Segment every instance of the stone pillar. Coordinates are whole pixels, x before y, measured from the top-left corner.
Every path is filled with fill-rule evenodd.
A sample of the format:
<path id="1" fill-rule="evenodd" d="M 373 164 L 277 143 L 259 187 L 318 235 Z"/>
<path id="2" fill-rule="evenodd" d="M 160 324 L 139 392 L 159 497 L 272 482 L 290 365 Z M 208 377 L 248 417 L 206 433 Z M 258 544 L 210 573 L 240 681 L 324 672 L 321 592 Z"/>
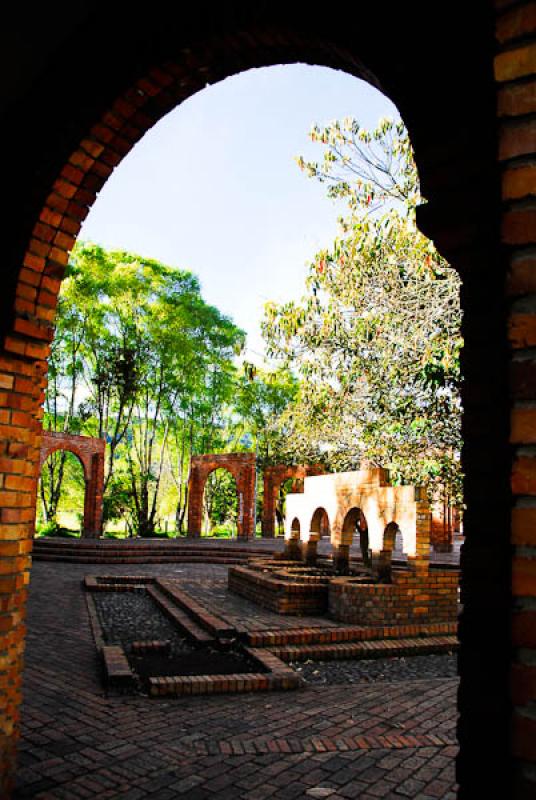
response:
<path id="1" fill-rule="evenodd" d="M 416 546 L 415 553 L 408 554 L 408 558 L 412 558 L 417 562 L 421 562 L 428 569 L 430 558 L 430 545 L 432 525 L 432 511 L 424 489 L 415 489 L 416 503 Z"/>
<path id="2" fill-rule="evenodd" d="M 315 532 L 311 531 L 307 539 L 301 542 L 301 559 L 308 565 L 315 566 L 317 562 L 317 547 L 319 534 Z"/>
<path id="3" fill-rule="evenodd" d="M 285 537 L 284 559 L 290 560 L 301 561 L 302 556 L 300 538 L 300 532 L 299 528 L 292 529 L 289 537 Z"/>
<path id="4" fill-rule="evenodd" d="M 343 544 L 337 544 L 333 550 L 333 563 L 335 571 L 340 574 L 347 574 L 349 571 L 349 552 L 350 548 L 349 545 Z"/>

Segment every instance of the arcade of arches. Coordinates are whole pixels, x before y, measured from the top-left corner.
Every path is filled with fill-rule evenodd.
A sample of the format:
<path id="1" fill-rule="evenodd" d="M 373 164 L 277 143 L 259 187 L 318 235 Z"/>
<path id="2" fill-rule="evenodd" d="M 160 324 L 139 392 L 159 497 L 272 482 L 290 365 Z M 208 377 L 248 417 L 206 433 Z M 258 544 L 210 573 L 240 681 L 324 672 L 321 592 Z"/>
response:
<path id="1" fill-rule="evenodd" d="M 85 483 L 84 508 L 82 532 L 83 536 L 92 538 L 100 536 L 102 532 L 103 514 L 104 455 L 105 451 L 105 443 L 103 439 L 56 432 L 46 431 L 42 433 L 39 466 L 39 472 L 48 457 L 53 453 L 60 450 L 71 452 L 78 458 L 83 467 Z"/>
<path id="2" fill-rule="evenodd" d="M 315 562 L 316 547 L 321 535 L 321 525 L 327 522 L 337 568 L 344 571 L 348 568 L 350 547 L 355 539 L 359 539 L 364 563 L 369 563 L 369 550 L 378 558 L 386 550 L 393 551 L 398 530 L 402 532 L 403 548 L 410 561 L 428 565 L 432 530 L 433 512 L 425 493 L 412 486 L 391 486 L 387 470 L 369 467 L 357 471 L 305 477 L 303 492 L 288 494 L 286 500 L 287 508 L 285 535 L 288 556 L 297 555 L 300 549 L 305 550 L 306 561 Z"/>
<path id="3" fill-rule="evenodd" d="M 536 375 L 535 144 L 536 27 L 533 3 L 513 0 L 469 4 L 456 0 L 447 4 L 353 4 L 331 14 L 315 15 L 304 2 L 253 4 L 238 0 L 220 5 L 176 7 L 156 1 L 141 14 L 126 14 L 122 4 L 109 6 L 104 15 L 98 4 L 72 3 L 16 11 L 5 21 L 2 132 L 3 137 L 4 255 L 2 265 L 0 383 L 0 554 L 3 560 L 0 587 L 0 722 L 2 795 L 6 797 L 14 767 L 21 691 L 25 609 L 38 479 L 43 391 L 56 302 L 63 272 L 81 223 L 109 174 L 150 126 L 174 106 L 205 85 L 250 67 L 301 61 L 342 69 L 379 87 L 395 101 L 412 136 L 425 204 L 418 211 L 418 224 L 462 276 L 464 404 L 465 542 L 461 559 L 463 612 L 459 623 L 460 672 L 457 774 L 461 797 L 534 797 L 536 774 L 536 666 L 536 513 L 535 509 Z"/>

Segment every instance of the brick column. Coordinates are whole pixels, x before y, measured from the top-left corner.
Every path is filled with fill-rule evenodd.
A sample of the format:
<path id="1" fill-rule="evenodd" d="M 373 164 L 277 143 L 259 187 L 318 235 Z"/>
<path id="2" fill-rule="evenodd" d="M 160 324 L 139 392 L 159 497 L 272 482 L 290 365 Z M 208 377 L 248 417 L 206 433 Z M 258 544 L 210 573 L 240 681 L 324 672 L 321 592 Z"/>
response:
<path id="1" fill-rule="evenodd" d="M 85 497 L 84 506 L 83 536 L 90 538 L 98 538 L 102 533 L 103 507 L 104 460 L 104 453 L 92 455 L 89 475 L 86 479 Z"/>
<path id="2" fill-rule="evenodd" d="M 534 3 L 522 3 L 499 14 L 497 21 L 497 38 L 500 51 L 495 60 L 495 75 L 498 83 L 499 159 L 502 175 L 502 237 L 509 266 L 507 289 L 509 304 L 509 338 L 511 346 L 511 441 L 513 445 L 512 482 L 513 499 L 511 545 L 514 554 L 512 565 L 512 661 L 510 669 L 511 698 L 514 705 L 511 731 L 513 756 L 518 760 L 514 766 L 514 789 L 511 797 L 521 798 L 536 797 L 536 570 L 536 330 L 536 119 L 536 9 Z"/>
<path id="3" fill-rule="evenodd" d="M 188 535 L 197 538 L 201 536 L 202 516 L 202 503 L 204 487 L 204 483 L 200 478 L 199 469 L 196 465 L 192 464 L 190 470 L 188 486 Z"/>
<path id="4" fill-rule="evenodd" d="M 277 496 L 279 485 L 274 482 L 273 473 L 270 467 L 264 470 L 263 483 L 263 500 L 262 523 L 262 536 L 265 538 L 273 538 L 275 534 L 275 513 Z"/>
<path id="5" fill-rule="evenodd" d="M 350 547 L 346 544 L 338 544 L 333 547 L 333 564 L 336 572 L 342 574 L 347 574 L 349 571 L 349 555 Z"/>
<path id="6" fill-rule="evenodd" d="M 0 652 L 1 663 L 0 742 L 0 797 L 8 797 L 14 772 L 19 725 L 21 694 L 27 589 L 29 578 L 30 556 L 35 525 L 35 509 L 39 467 L 43 375 L 46 367 L 44 360 L 49 351 L 46 342 L 25 342 L 9 336 L 5 348 L 0 354 L 0 411 L 3 421 L 0 443 L 0 556 L 2 563 L 2 573 L 0 577 Z"/>

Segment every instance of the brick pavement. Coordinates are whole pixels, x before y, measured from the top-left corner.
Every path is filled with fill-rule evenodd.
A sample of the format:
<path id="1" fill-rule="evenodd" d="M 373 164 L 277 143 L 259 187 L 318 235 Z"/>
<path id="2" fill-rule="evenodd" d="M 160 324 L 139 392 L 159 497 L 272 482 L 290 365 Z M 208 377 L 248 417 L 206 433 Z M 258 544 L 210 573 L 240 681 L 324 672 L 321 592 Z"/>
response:
<path id="1" fill-rule="evenodd" d="M 16 798 L 108 798 L 169 800 L 178 796 L 194 800 L 252 800 L 324 797 L 339 798 L 454 798 L 455 710 L 456 680 L 450 678 L 351 685 L 311 686 L 299 692 L 168 699 L 106 695 L 99 680 L 99 667 L 89 628 L 80 579 L 91 570 L 82 565 L 46 563 L 34 564 L 29 607 L 29 627 L 24 688 L 23 724 Z M 188 578 L 192 586 L 215 581 L 216 590 L 225 578 L 225 567 L 205 565 L 177 565 L 180 573 L 165 565 L 136 569 L 136 573 Z M 116 566 L 112 574 L 130 574 L 133 568 Z"/>

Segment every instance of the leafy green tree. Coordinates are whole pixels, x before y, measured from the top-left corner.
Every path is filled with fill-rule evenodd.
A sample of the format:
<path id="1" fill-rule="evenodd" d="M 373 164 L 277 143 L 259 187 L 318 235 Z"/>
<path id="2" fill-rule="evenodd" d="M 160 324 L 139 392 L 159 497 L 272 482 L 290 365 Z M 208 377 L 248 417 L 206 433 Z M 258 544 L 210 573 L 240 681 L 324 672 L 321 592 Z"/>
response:
<path id="1" fill-rule="evenodd" d="M 187 271 L 172 269 L 153 260 L 123 252 L 108 252 L 96 244 L 78 243 L 73 252 L 68 275 L 63 285 L 58 317 L 58 332 L 51 361 L 52 379 L 47 393 L 46 427 L 104 437 L 108 443 L 105 477 L 105 520 L 121 515 L 133 532 L 149 535 L 157 528 L 164 466 L 169 466 L 172 450 L 180 461 L 179 494 L 183 514 L 186 506 L 187 464 L 190 454 L 220 435 L 223 406 L 230 401 L 235 371 L 233 361 L 243 344 L 244 334 L 227 318 L 203 300 L 197 278 Z M 43 491 L 57 505 L 63 478 L 56 468 L 54 488 L 49 480 Z"/>
<path id="2" fill-rule="evenodd" d="M 330 197 L 346 199 L 350 211 L 341 221 L 341 233 L 332 246 L 318 253 L 309 269 L 306 294 L 301 302 L 282 305 L 268 304 L 263 328 L 270 354 L 283 360 L 301 376 L 298 400 L 281 417 L 297 460 L 323 459 L 333 469 L 352 469 L 364 461 L 389 468 L 396 480 L 426 485 L 432 494 L 441 492 L 460 500 L 461 480 L 459 460 L 460 442 L 459 354 L 462 343 L 460 331 L 459 278 L 428 240 L 416 229 L 414 209 L 420 199 L 417 174 L 407 133 L 402 124 L 383 119 L 374 131 L 366 131 L 353 119 L 312 130 L 312 138 L 326 147 L 322 163 L 297 161 L 307 174 L 328 184 Z"/>
<path id="3" fill-rule="evenodd" d="M 298 391 L 298 379 L 287 369 L 265 370 L 246 362 L 243 365 L 243 372 L 238 380 L 233 408 L 236 420 L 233 434 L 241 441 L 248 443 L 248 449 L 254 449 L 257 455 L 258 464 L 260 468 L 287 460 L 288 450 L 284 431 L 277 423 L 288 406 L 295 401 Z"/>
<path id="4" fill-rule="evenodd" d="M 214 528 L 219 529 L 225 528 L 231 533 L 236 531 L 238 515 L 238 500 L 236 483 L 232 475 L 226 469 L 217 469 L 210 473 L 206 482 L 203 501 L 203 508 L 207 533 L 212 533 Z"/>

